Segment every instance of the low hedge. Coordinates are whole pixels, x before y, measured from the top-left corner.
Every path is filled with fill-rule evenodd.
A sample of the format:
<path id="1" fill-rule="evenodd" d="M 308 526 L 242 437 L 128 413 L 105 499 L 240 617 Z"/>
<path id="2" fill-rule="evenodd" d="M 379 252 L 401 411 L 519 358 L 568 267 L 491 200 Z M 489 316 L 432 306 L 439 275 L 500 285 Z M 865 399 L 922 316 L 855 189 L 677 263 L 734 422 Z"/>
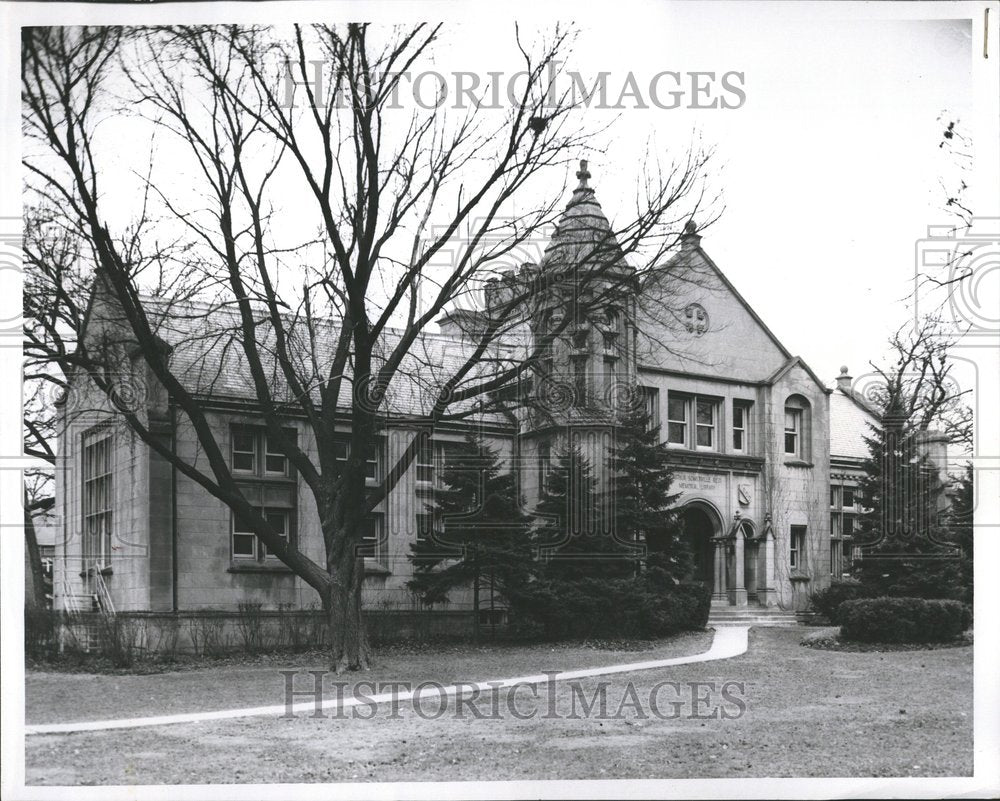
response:
<path id="1" fill-rule="evenodd" d="M 829 586 L 815 592 L 810 597 L 811 607 L 821 614 L 834 624 L 839 624 L 838 609 L 844 601 L 874 597 L 882 594 L 875 591 L 854 579 L 834 580 Z"/>
<path id="2" fill-rule="evenodd" d="M 702 584 L 681 584 L 663 588 L 653 575 L 627 579 L 581 579 L 573 581 L 553 579 L 538 580 L 511 598 L 511 633 L 518 638 L 526 639 L 649 638 L 667 637 L 685 630 L 702 630 L 708 622 L 711 592 Z"/>
<path id="3" fill-rule="evenodd" d="M 837 610 L 842 639 L 863 642 L 910 643 L 945 642 L 959 638 L 972 623 L 971 608 L 956 600 L 933 600 L 905 597 L 879 597 L 843 601 Z"/>

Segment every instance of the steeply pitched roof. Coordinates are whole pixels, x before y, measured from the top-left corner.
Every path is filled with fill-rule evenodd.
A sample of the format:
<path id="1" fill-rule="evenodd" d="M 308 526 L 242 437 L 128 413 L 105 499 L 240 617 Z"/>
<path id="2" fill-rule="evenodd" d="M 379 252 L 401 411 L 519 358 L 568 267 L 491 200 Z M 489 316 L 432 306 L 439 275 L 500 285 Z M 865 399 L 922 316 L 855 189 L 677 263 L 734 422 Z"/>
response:
<path id="1" fill-rule="evenodd" d="M 880 421 L 878 417 L 868 405 L 859 401 L 852 392 L 835 387 L 830 398 L 830 453 L 832 459 L 842 458 L 858 460 L 865 459 L 869 454 L 864 438 L 871 435 L 870 425 L 878 425 Z"/>
<path id="2" fill-rule="evenodd" d="M 630 269 L 626 262 L 623 251 L 589 181 L 591 175 L 587 168 L 587 162 L 583 159 L 580 163 L 581 168 L 576 174 L 579 182 L 559 220 L 543 254 L 540 266 L 544 269 L 556 269 L 581 265 L 593 267 L 610 264 L 623 269 Z"/>
<path id="3" fill-rule="evenodd" d="M 212 305 L 201 303 L 169 304 L 150 298 L 144 306 L 157 334 L 172 347 L 170 362 L 172 370 L 190 392 L 219 399 L 255 401 L 254 383 L 244 349 L 238 308 L 234 304 Z M 378 409 L 386 415 L 423 416 L 430 412 L 446 381 L 460 369 L 472 352 L 472 345 L 460 338 L 424 332 L 418 336 L 403 359 L 399 369 Z M 318 402 L 319 388 L 334 360 L 339 324 L 336 320 L 314 320 L 311 333 L 304 319 L 286 315 L 289 357 L 301 381 L 307 385 Z M 286 403 L 294 400 L 277 359 L 274 333 L 262 309 L 256 331 L 263 368 L 275 400 Z M 512 362 L 513 348 L 498 347 L 491 360 L 484 360 L 472 370 L 467 380 L 469 384 Z M 403 335 L 399 329 L 387 329 L 378 344 L 374 368 L 381 366 Z M 349 366 L 340 387 L 338 406 L 349 409 L 353 390 L 352 374 Z M 476 400 L 453 404 L 450 413 L 468 412 L 476 406 Z"/>

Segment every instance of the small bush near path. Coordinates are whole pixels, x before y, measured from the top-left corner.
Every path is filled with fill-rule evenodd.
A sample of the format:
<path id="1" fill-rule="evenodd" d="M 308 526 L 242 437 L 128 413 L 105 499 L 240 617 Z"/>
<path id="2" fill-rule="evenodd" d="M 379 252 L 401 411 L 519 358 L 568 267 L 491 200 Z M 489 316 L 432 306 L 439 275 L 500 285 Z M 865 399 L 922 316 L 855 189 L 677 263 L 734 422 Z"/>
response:
<path id="1" fill-rule="evenodd" d="M 711 592 L 702 584 L 672 584 L 662 571 L 653 568 L 636 578 L 618 579 L 583 578 L 574 580 L 546 579 L 534 583 L 511 599 L 511 635 L 524 641 L 574 639 L 637 640 L 671 636 L 680 632 L 702 630 L 707 623 L 711 600 Z"/>
<path id="2" fill-rule="evenodd" d="M 840 606 L 844 601 L 872 597 L 880 594 L 865 586 L 855 579 L 833 580 L 830 585 L 813 593 L 810 597 L 812 609 L 820 614 L 833 624 L 839 624 L 837 613 Z"/>
<path id="3" fill-rule="evenodd" d="M 960 602 L 952 600 L 929 600 L 918 598 L 895 598 L 882 597 L 845 601 L 838 607 L 837 616 L 841 624 L 841 639 L 873 643 L 916 643 L 945 642 L 959 638 L 970 626 L 972 619 L 970 607 Z"/>
<path id="4" fill-rule="evenodd" d="M 971 631 L 965 633 L 959 638 L 947 642 L 935 643 L 873 643 L 845 640 L 841 638 L 839 628 L 835 627 L 826 627 L 817 631 L 811 632 L 802 638 L 801 645 L 819 650 L 862 653 L 871 652 L 915 651 L 946 649 L 969 646 L 973 645 L 973 635 Z"/>

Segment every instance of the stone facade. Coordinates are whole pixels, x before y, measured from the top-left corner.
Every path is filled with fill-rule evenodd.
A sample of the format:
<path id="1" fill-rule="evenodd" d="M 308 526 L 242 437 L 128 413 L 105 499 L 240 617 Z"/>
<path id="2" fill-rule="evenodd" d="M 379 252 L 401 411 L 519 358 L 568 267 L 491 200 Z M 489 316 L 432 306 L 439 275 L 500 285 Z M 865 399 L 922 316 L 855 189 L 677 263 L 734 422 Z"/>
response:
<path id="1" fill-rule="evenodd" d="M 805 607 L 809 594 L 827 581 L 830 575 L 831 393 L 802 361 L 782 346 L 701 247 L 700 237 L 688 230 L 666 273 L 682 271 L 699 278 L 668 301 L 681 312 L 670 323 L 650 309 L 658 304 L 657 286 L 636 287 L 636 297 L 621 303 L 607 324 L 567 341 L 553 353 L 554 372 L 570 371 L 572 359 L 586 360 L 587 391 L 610 402 L 614 382 L 640 386 L 675 457 L 675 490 L 697 546 L 699 577 L 712 584 L 716 604 Z M 132 434 L 97 391 L 80 383 L 65 403 L 56 482 L 60 528 L 56 541 L 55 607 L 65 608 L 103 583 L 118 610 L 161 612 L 237 609 L 243 600 L 301 609 L 319 603 L 315 592 L 274 557 L 236 559 L 233 516 L 227 507 Z M 415 462 L 376 512 L 380 520 L 371 558 L 366 559 L 365 603 L 368 609 L 417 608 L 405 585 L 411 574 L 408 556 L 431 487 L 419 478 Z M 478 422 L 490 442 L 518 472 L 527 508 L 533 508 L 551 449 L 572 435 L 587 444 L 592 463 L 600 463 L 608 438 L 598 421 L 585 425 L 569 411 L 542 421 L 521 409 L 505 417 Z M 324 562 L 320 523 L 306 486 L 292 476 L 246 476 L 247 486 L 271 498 L 306 556 Z M 147 389 L 140 400 L 140 416 L 169 448 L 197 468 L 207 467 L 191 425 L 180 422 L 162 388 L 146 374 L 128 377 Z M 538 270 L 550 268 L 558 245 L 561 259 L 592 231 L 608 228 L 583 167 L 580 183 Z M 224 453 L 233 454 L 232 435 L 261 425 L 249 402 L 235 403 L 230 389 L 225 397 L 206 396 L 204 408 Z M 417 430 L 389 422 L 375 469 L 376 476 L 406 448 Z M 96 431 L 107 432 L 109 482 L 102 484 L 85 460 L 105 457 L 94 445 Z M 460 314 L 444 317 L 435 347 L 461 342 Z M 108 511 L 113 540 L 108 551 L 85 541 L 84 529 L 99 530 Z M 437 445 L 463 438 L 462 424 L 434 431 Z M 304 422 L 288 420 L 307 453 L 316 451 Z M 470 593 L 455 593 L 449 610 L 470 609 Z M 107 501 L 92 500 L 108 487 Z"/>

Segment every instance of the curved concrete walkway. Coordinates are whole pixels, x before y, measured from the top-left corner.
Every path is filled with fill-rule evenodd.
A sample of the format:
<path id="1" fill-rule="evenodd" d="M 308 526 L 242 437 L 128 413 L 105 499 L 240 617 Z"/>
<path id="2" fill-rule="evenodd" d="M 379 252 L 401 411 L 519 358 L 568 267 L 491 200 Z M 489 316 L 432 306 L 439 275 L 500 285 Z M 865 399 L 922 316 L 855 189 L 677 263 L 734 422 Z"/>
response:
<path id="1" fill-rule="evenodd" d="M 562 672 L 557 674 L 540 674 L 500 680 L 457 684 L 437 691 L 442 697 L 449 697 L 479 691 L 489 691 L 521 685 L 542 684 L 553 680 L 560 681 L 648 670 L 680 665 L 728 659 L 745 653 L 748 648 L 748 626 L 728 626 L 716 629 L 710 650 L 695 655 Z M 281 716 L 290 713 L 315 712 L 317 708 L 315 700 L 292 704 L 290 711 L 286 704 L 258 707 L 136 718 L 56 724 L 25 725 L 25 735 L 85 732 L 135 728 L 261 716 Z M 399 693 L 384 693 L 364 698 L 326 699 L 318 707 L 324 711 L 356 706 L 411 700 L 416 692 L 408 691 Z"/>

